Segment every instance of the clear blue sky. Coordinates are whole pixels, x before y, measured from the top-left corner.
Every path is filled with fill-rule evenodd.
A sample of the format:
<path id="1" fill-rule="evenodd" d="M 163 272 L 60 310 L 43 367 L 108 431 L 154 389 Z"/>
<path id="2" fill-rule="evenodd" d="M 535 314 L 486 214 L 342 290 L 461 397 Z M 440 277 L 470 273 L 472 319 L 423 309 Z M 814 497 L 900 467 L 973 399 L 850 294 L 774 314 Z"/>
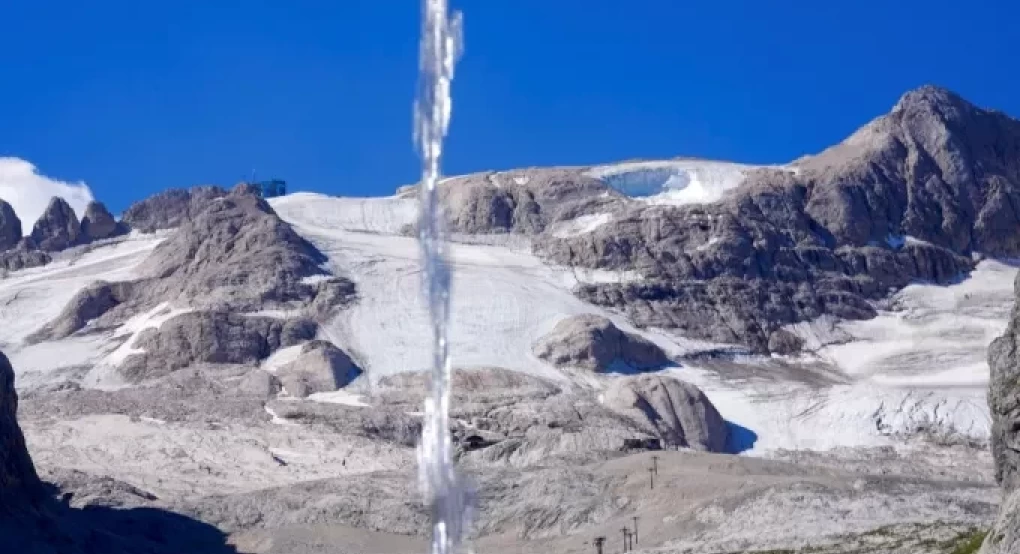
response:
<path id="1" fill-rule="evenodd" d="M 856 2 L 673 0 L 459 0 L 465 19 L 466 50 L 454 83 L 454 113 L 445 169 L 448 174 L 528 165 L 583 164 L 637 157 L 700 156 L 750 162 L 781 162 L 822 149 L 889 108 L 905 90 L 929 82 L 945 85 L 977 103 L 1020 115 L 1020 8 L 1010 1 L 860 0 Z M 0 154 L 25 158 L 50 177 L 84 181 L 116 212 L 135 200 L 167 187 L 212 183 L 230 185 L 250 170 L 287 179 L 293 188 L 351 195 L 383 194 L 417 178 L 418 166 L 411 139 L 411 106 L 415 89 L 419 10 L 417 0 L 181 0 L 170 2 L 127 0 L 13 0 L 0 5 Z"/>

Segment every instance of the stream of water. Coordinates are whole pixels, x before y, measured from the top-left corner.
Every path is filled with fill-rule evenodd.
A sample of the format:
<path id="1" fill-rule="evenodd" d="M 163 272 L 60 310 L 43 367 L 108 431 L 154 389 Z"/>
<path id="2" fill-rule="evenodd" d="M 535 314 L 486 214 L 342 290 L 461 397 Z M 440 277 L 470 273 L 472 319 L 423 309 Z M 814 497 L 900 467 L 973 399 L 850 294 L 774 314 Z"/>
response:
<path id="1" fill-rule="evenodd" d="M 450 293 L 451 275 L 448 267 L 443 216 L 438 193 L 443 142 L 449 124 L 451 112 L 451 82 L 460 48 L 461 21 L 459 12 L 450 17 L 446 0 L 423 0 L 418 95 L 415 107 L 415 135 L 422 161 L 422 175 L 420 193 L 419 239 L 422 254 L 424 285 L 431 319 L 433 348 L 431 396 L 425 400 L 425 421 L 419 449 L 419 478 L 426 505 L 430 508 L 432 523 L 432 554 L 454 554 L 460 551 L 467 523 L 468 499 L 466 488 L 455 471 L 452 453 L 452 440 L 449 428 L 450 365 L 447 335 L 450 316 Z"/>

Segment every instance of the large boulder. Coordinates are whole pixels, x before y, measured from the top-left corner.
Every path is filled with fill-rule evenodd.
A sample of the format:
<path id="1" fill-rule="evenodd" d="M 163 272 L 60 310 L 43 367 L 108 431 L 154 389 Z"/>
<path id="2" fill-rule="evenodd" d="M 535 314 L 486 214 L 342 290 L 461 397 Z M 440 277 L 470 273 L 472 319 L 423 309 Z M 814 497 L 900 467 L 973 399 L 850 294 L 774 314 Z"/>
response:
<path id="1" fill-rule="evenodd" d="M 669 359 L 661 348 L 642 337 L 622 331 L 607 318 L 591 314 L 585 314 L 566 318 L 559 322 L 552 331 L 537 341 L 532 350 L 536 356 L 558 367 L 574 367 L 596 372 L 642 370 L 658 368 L 668 363 Z"/>
<path id="2" fill-rule="evenodd" d="M 26 447 L 23 435 L 17 421 L 18 398 L 14 383 L 15 375 L 10 363 L 4 354 L 0 352 L 0 511 L 19 505 L 36 497 L 41 489 L 41 484 Z"/>
<path id="3" fill-rule="evenodd" d="M 96 201 L 92 201 L 87 205 L 85 213 L 81 221 L 81 233 L 85 241 L 100 240 L 114 236 L 122 232 L 122 228 L 112 215 L 102 203 Z"/>
<path id="4" fill-rule="evenodd" d="M 169 229 L 178 227 L 192 217 L 204 210 L 212 200 L 225 196 L 228 192 L 219 187 L 205 186 L 186 189 L 171 189 L 138 202 L 132 205 L 123 213 L 122 222 L 131 229 L 148 233 L 163 229 Z"/>
<path id="5" fill-rule="evenodd" d="M 36 222 L 30 235 L 33 242 L 38 249 L 45 251 L 59 251 L 81 243 L 82 239 L 80 224 L 75 212 L 65 200 L 59 197 L 53 197 L 44 212 Z"/>
<path id="6" fill-rule="evenodd" d="M 695 386 L 676 379 L 657 375 L 641 375 L 619 378 L 613 381 L 605 392 L 603 402 L 609 408 L 630 418 L 659 438 L 664 445 L 690 448 L 696 450 L 715 452 L 725 452 L 728 438 L 728 428 L 725 421 L 703 392 Z"/>
<path id="7" fill-rule="evenodd" d="M 22 225 L 20 220 L 10 204 L 0 199 L 0 251 L 4 251 L 14 247 L 22 240 Z"/>
<path id="8" fill-rule="evenodd" d="M 362 372 L 346 353 L 328 341 L 314 340 L 302 346 L 300 355 L 293 361 L 280 368 L 277 374 L 285 390 L 293 396 L 302 397 L 321 392 L 333 392 L 346 386 Z"/>

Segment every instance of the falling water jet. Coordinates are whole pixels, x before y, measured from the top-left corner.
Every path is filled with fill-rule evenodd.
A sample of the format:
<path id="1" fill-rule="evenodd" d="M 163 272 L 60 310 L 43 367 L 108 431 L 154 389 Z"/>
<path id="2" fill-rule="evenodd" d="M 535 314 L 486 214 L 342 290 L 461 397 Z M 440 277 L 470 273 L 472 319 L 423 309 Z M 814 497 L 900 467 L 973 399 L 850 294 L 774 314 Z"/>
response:
<path id="1" fill-rule="evenodd" d="M 450 89 L 455 63 L 459 54 L 461 22 L 459 13 L 449 16 L 447 0 L 423 0 L 418 95 L 415 107 L 415 136 L 422 160 L 422 178 L 420 190 L 419 240 L 424 268 L 424 286 L 431 318 L 433 347 L 431 396 L 425 400 L 425 421 L 418 451 L 419 463 L 419 478 L 425 501 L 431 512 L 433 536 L 431 554 L 456 554 L 462 542 L 467 520 L 467 490 L 455 472 L 452 456 L 452 443 L 449 427 L 449 399 L 450 369 L 447 331 L 450 317 L 450 272 L 446 258 L 445 232 L 438 194 L 442 148 L 451 113 Z"/>

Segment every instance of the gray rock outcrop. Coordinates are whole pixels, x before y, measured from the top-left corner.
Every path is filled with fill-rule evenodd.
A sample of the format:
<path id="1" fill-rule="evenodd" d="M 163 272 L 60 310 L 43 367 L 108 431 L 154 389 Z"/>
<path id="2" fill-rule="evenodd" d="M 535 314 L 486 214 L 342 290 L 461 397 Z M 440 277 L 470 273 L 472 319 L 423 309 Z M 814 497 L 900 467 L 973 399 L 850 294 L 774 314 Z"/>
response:
<path id="1" fill-rule="evenodd" d="M 660 438 L 664 445 L 683 447 L 710 452 L 726 452 L 728 429 L 726 423 L 717 410 L 700 389 L 690 384 L 672 378 L 655 375 L 641 375 L 615 379 L 605 392 L 604 404 L 611 409 L 634 420 Z"/>
<path id="2" fill-rule="evenodd" d="M 585 314 L 567 318 L 559 322 L 552 331 L 537 341 L 532 349 L 536 356 L 558 367 L 574 367 L 596 372 L 640 370 L 654 369 L 669 363 L 669 359 L 660 347 L 639 336 L 621 331 L 607 318 L 591 314 Z"/>
<path id="3" fill-rule="evenodd" d="M 91 241 L 109 238 L 117 235 L 122 232 L 122 228 L 102 203 L 96 201 L 92 201 L 87 205 L 85 213 L 81 221 L 81 235 L 85 241 Z"/>
<path id="4" fill-rule="evenodd" d="M 335 391 L 348 385 L 362 372 L 346 353 L 328 341 L 314 340 L 302 346 L 301 353 L 295 360 L 278 369 L 277 375 L 285 390 L 293 396 L 304 397 L 314 393 Z"/>
<path id="5" fill-rule="evenodd" d="M 538 234 L 555 222 L 573 218 L 603 206 L 615 205 L 620 199 L 603 181 L 582 175 L 580 168 L 533 168 L 502 172 L 486 172 L 451 178 L 440 184 L 440 198 L 446 210 L 450 230 L 459 233 L 513 233 Z M 398 194 L 409 194 L 412 189 L 402 189 Z"/>
<path id="6" fill-rule="evenodd" d="M 230 195 L 206 201 L 203 209 L 184 221 L 172 236 L 155 248 L 138 270 L 150 280 L 144 293 L 161 301 L 180 301 L 192 306 L 226 306 L 239 311 L 257 310 L 290 302 L 307 302 L 321 285 L 302 284 L 302 278 L 323 273 L 319 266 L 325 261 L 325 257 L 276 215 L 265 201 L 255 196 L 243 193 Z"/>
<path id="7" fill-rule="evenodd" d="M 176 228 L 205 209 L 211 200 L 225 196 L 228 192 L 219 187 L 204 186 L 187 189 L 174 189 L 168 190 L 131 205 L 122 215 L 122 222 L 131 229 L 146 233 L 158 230 Z"/>
<path id="8" fill-rule="evenodd" d="M 18 398 L 14 384 L 15 374 L 7 357 L 0 352 L 0 511 L 25 504 L 33 499 L 40 492 L 41 484 L 25 444 L 25 440 L 17 420 Z"/>
<path id="9" fill-rule="evenodd" d="M 240 314 L 231 312 L 201 311 L 182 314 L 167 320 L 159 328 L 143 332 L 132 346 L 145 352 L 129 356 L 120 367 L 121 374 L 136 382 L 162 377 L 175 371 L 198 363 L 215 364 L 252 364 L 266 358 L 278 348 L 295 345 L 314 338 L 317 328 L 313 321 L 306 319 L 281 319 Z"/>
<path id="10" fill-rule="evenodd" d="M 1005 554 L 1020 551 L 1020 347 L 1020 302 L 1013 306 L 1011 319 L 1005 333 L 993 341 L 988 352 L 990 375 L 988 402 L 992 417 L 991 448 L 995 463 L 996 479 L 1003 488 L 1005 496 L 998 519 L 987 537 L 981 552 L 985 554 Z M 1014 284 L 1016 296 L 1020 301 L 1020 275 Z"/>
<path id="11" fill-rule="evenodd" d="M 81 243 L 82 238 L 79 220 L 70 205 L 63 198 L 53 197 L 40 218 L 35 223 L 30 236 L 34 244 L 38 249 L 51 252 L 63 250 Z"/>
<path id="12" fill-rule="evenodd" d="M 14 211 L 12 206 L 5 201 L 0 200 L 0 251 L 4 251 L 14 247 L 22 240 L 22 225 L 20 220 Z"/>
<path id="13" fill-rule="evenodd" d="M 353 282 L 339 277 L 305 279 L 313 276 L 322 277 L 324 256 L 277 216 L 264 200 L 240 191 L 207 201 L 203 209 L 187 217 L 170 237 L 156 247 L 139 267 L 140 280 L 117 283 L 96 283 L 75 295 L 59 316 L 29 338 L 36 341 L 65 337 L 86 329 L 109 329 L 120 325 L 129 318 L 165 305 L 192 310 L 139 337 L 133 345 L 147 352 L 127 358 L 119 369 L 133 382 L 157 378 L 193 364 L 249 364 L 265 358 L 278 347 L 293 345 L 314 338 L 317 319 L 325 318 L 354 301 L 356 291 Z M 257 315 L 266 310 L 277 310 L 275 317 Z"/>
<path id="14" fill-rule="evenodd" d="M 17 271 L 23 269 L 45 265 L 50 262 L 52 258 L 48 253 L 38 250 L 33 249 L 31 243 L 31 239 L 27 237 L 19 242 L 15 248 L 0 252 L 0 268 L 4 271 Z"/>

